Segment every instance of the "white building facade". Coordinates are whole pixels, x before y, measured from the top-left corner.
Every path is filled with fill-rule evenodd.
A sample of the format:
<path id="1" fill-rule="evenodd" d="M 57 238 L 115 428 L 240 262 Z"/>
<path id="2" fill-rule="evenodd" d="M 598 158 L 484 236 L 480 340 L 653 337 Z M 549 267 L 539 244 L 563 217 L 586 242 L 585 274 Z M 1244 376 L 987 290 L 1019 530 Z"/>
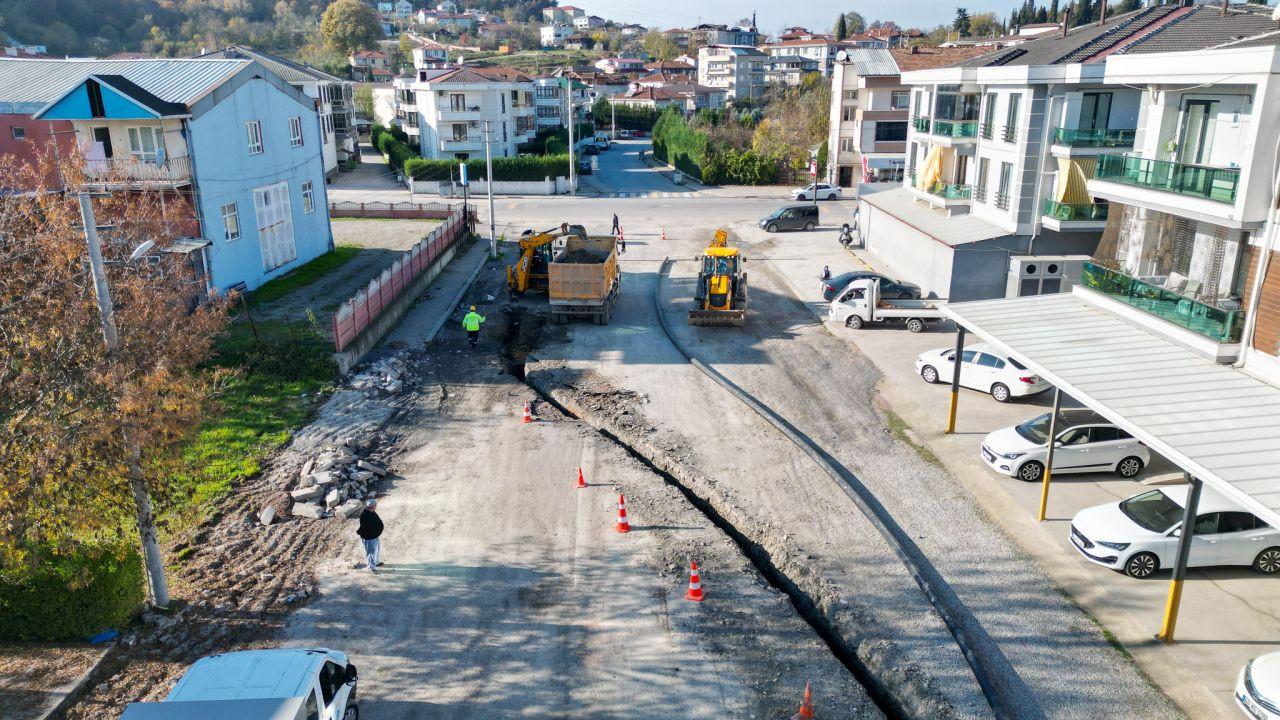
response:
<path id="1" fill-rule="evenodd" d="M 766 85 L 765 74 L 765 61 L 767 55 L 754 47 L 713 45 L 700 48 L 698 52 L 698 85 L 725 90 L 729 102 L 755 99 L 761 95 Z"/>

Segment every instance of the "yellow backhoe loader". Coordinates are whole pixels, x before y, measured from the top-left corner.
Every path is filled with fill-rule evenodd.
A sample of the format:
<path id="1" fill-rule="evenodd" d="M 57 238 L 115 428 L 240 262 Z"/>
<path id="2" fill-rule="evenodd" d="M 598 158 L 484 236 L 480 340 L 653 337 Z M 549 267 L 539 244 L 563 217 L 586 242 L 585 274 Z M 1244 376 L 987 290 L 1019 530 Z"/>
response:
<path id="1" fill-rule="evenodd" d="M 519 242 L 520 254 L 515 265 L 509 266 L 507 270 L 507 283 L 510 290 L 518 294 L 528 291 L 548 291 L 548 268 L 553 256 L 553 243 L 560 238 L 573 235 L 586 239 L 587 235 L 584 226 L 564 223 L 559 227 L 539 233 L 526 230 Z"/>
<path id="2" fill-rule="evenodd" d="M 716 231 L 714 240 L 701 257 L 702 264 L 695 292 L 695 309 L 689 310 L 688 322 L 695 326 L 735 326 L 740 327 L 744 326 L 748 297 L 747 275 L 740 266 L 747 260 L 741 256 L 738 248 L 727 246 L 727 233 L 722 229 Z"/>

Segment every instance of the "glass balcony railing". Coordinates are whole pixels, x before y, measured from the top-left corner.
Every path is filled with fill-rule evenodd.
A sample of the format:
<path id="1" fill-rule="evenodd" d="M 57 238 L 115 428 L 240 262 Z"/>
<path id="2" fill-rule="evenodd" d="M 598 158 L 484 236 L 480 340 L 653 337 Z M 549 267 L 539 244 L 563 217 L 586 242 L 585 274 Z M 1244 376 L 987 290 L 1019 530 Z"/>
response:
<path id="1" fill-rule="evenodd" d="M 914 127 L 917 132 L 928 133 L 930 132 L 931 121 L 930 117 L 918 116 L 914 118 Z"/>
<path id="2" fill-rule="evenodd" d="M 1093 263 L 1085 263 L 1080 282 L 1086 287 L 1221 343 L 1240 343 L 1245 313 L 1241 310 L 1228 310 L 1185 296 L 1154 283 L 1145 281 Z"/>
<path id="3" fill-rule="evenodd" d="M 977 136 L 977 121 L 948 120 L 936 119 L 933 122 L 933 127 L 932 134 L 957 138 L 972 138 Z"/>
<path id="4" fill-rule="evenodd" d="M 1060 221 L 1094 221 L 1105 220 L 1108 215 L 1108 205 L 1104 203 L 1100 204 L 1077 204 L 1063 203 L 1047 199 L 1044 206 L 1043 216 L 1055 218 Z"/>
<path id="5" fill-rule="evenodd" d="M 972 186 L 964 184 L 956 184 L 937 182 L 925 190 L 928 193 L 948 200 L 957 199 L 966 200 L 971 198 L 972 192 Z"/>
<path id="6" fill-rule="evenodd" d="M 1053 136 L 1053 144 L 1072 147 L 1132 147 L 1135 139 L 1136 130 L 1130 129 L 1094 129 L 1090 130 L 1065 128 L 1055 128 Z"/>
<path id="7" fill-rule="evenodd" d="M 1134 156 L 1110 155 L 1099 155 L 1095 175 L 1096 179 L 1132 185 L 1140 187 L 1198 197 L 1218 202 L 1233 203 L 1238 189 L 1240 169 L 1212 167 L 1146 159 Z"/>

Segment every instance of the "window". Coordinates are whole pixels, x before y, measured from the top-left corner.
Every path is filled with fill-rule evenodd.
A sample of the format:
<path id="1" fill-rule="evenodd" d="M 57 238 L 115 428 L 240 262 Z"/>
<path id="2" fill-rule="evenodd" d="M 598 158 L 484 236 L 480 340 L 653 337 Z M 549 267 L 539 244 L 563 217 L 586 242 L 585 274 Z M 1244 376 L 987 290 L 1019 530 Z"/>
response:
<path id="1" fill-rule="evenodd" d="M 26 133 L 25 128 L 15 126 L 11 128 L 11 134 L 13 139 L 20 141 L 26 139 Z"/>
<path id="2" fill-rule="evenodd" d="M 455 142 L 467 140 L 467 125 L 464 123 L 455 123 L 452 125 L 453 131 L 453 139 Z"/>
<path id="3" fill-rule="evenodd" d="M 312 181 L 307 181 L 302 184 L 302 194 L 304 213 L 310 214 L 315 210 L 314 202 L 314 193 Z"/>
<path id="4" fill-rule="evenodd" d="M 1194 526 L 1193 535 L 1214 534 L 1218 532 L 1219 521 L 1221 513 L 1209 513 L 1197 516 Z"/>
<path id="5" fill-rule="evenodd" d="M 316 698 L 314 689 L 308 695 L 305 704 L 305 710 L 306 720 L 319 720 L 319 705 Z"/>
<path id="6" fill-rule="evenodd" d="M 1072 428 L 1059 435 L 1058 440 L 1063 446 L 1070 446 L 1083 445 L 1089 443 L 1089 428 Z"/>
<path id="7" fill-rule="evenodd" d="M 90 110 L 91 117 L 96 118 L 100 118 L 105 117 L 105 108 L 100 85 L 95 79 L 88 79 L 85 83 Z"/>
<path id="8" fill-rule="evenodd" d="M 984 102 L 983 119 L 980 130 L 981 136 L 985 139 L 992 139 L 997 96 L 995 93 L 987 93 Z"/>
<path id="9" fill-rule="evenodd" d="M 506 98 L 505 94 L 499 94 L 500 104 L 500 112 L 505 115 L 506 112 Z"/>
<path id="10" fill-rule="evenodd" d="M 851 122 L 855 120 L 857 107 L 848 106 L 842 108 L 842 122 Z"/>
<path id="11" fill-rule="evenodd" d="M 977 351 L 969 350 L 964 350 L 962 356 L 962 362 L 967 363 L 973 363 L 975 360 L 975 356 L 978 355 Z"/>
<path id="12" fill-rule="evenodd" d="M 902 121 L 894 122 L 878 121 L 875 125 L 875 140 L 878 142 L 905 142 L 907 137 L 907 123 Z"/>
<path id="13" fill-rule="evenodd" d="M 1012 164 L 1006 162 L 1002 162 L 1000 172 L 999 183 L 997 191 L 996 204 L 999 209 L 1008 209 L 1010 204 L 1010 199 L 1009 195 L 1012 178 L 1013 168 Z"/>
<path id="14" fill-rule="evenodd" d="M 238 217 L 237 205 L 233 202 L 221 206 L 221 211 L 224 230 L 224 239 L 227 241 L 233 241 L 239 239 L 241 235 Z"/>
<path id="15" fill-rule="evenodd" d="M 985 367 L 997 368 L 1004 363 L 1002 363 L 995 356 L 985 353 L 978 353 L 977 365 Z"/>
<path id="16" fill-rule="evenodd" d="M 332 704 L 345 680 L 345 669 L 331 661 L 326 661 L 321 668 L 319 679 L 320 687 L 325 706 Z"/>
<path id="17" fill-rule="evenodd" d="M 1009 104 L 1006 117 L 1006 123 L 1002 135 L 1002 139 L 1006 142 L 1016 142 L 1020 105 L 1021 94 L 1014 93 L 1009 96 Z"/>
<path id="18" fill-rule="evenodd" d="M 906 110 L 909 106 L 909 91 L 891 91 L 890 107 L 895 110 Z"/>
<path id="19" fill-rule="evenodd" d="M 253 190 L 260 246 L 264 270 L 272 270 L 294 260 L 296 256 L 288 183 L 285 181 Z"/>
<path id="20" fill-rule="evenodd" d="M 917 92 L 913 94 L 913 105 L 912 116 L 919 116 L 923 92 Z"/>
<path id="21" fill-rule="evenodd" d="M 299 147 L 303 145 L 302 121 L 300 116 L 289 117 L 290 147 Z M 326 120 L 329 118 L 326 116 Z"/>
<path id="22" fill-rule="evenodd" d="M 163 155 L 163 130 L 159 128 L 146 126 L 128 128 L 128 135 L 130 147 L 130 152 L 134 159 L 141 162 L 154 163 Z"/>
<path id="23" fill-rule="evenodd" d="M 974 199 L 981 202 L 985 202 L 988 182 L 989 166 L 989 159 L 984 157 L 979 159 L 978 172 L 973 193 Z"/>
<path id="24" fill-rule="evenodd" d="M 1219 532 L 1237 532 L 1248 531 L 1267 527 L 1261 521 L 1250 513 L 1241 511 L 1231 511 L 1221 513 L 1219 524 Z"/>
<path id="25" fill-rule="evenodd" d="M 465 94 L 450 94 L 450 111 L 465 111 L 466 107 L 465 102 Z"/>
<path id="26" fill-rule="evenodd" d="M 858 97 L 858 92 L 855 88 L 855 90 L 847 90 L 843 91 L 843 100 L 848 101 L 856 101 Z"/>
<path id="27" fill-rule="evenodd" d="M 842 138 L 840 141 L 840 152 L 855 152 L 854 140 L 853 138 Z"/>
<path id="28" fill-rule="evenodd" d="M 264 150 L 261 131 L 261 126 L 259 121 L 250 121 L 245 124 L 247 136 L 247 142 L 248 152 L 250 155 L 261 154 Z"/>
<path id="29" fill-rule="evenodd" d="M 105 127 L 95 127 L 91 129 L 93 142 L 102 144 L 103 153 L 103 157 L 109 159 L 113 157 L 113 150 L 109 128 Z"/>

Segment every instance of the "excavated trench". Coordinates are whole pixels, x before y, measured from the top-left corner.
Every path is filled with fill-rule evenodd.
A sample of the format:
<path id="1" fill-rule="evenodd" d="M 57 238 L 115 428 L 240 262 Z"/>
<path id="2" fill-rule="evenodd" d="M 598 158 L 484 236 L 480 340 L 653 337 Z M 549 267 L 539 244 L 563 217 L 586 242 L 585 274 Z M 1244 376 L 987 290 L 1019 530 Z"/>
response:
<path id="1" fill-rule="evenodd" d="M 664 458 L 649 454 L 597 423 L 570 399 L 557 399 L 547 388 L 526 379 L 526 361 L 536 348 L 547 319 L 545 315 L 517 305 L 507 305 L 507 332 L 499 355 L 506 371 L 526 384 L 544 401 L 566 416 L 589 424 L 601 435 L 618 446 L 682 494 L 689 503 L 729 537 L 768 584 L 788 597 L 798 616 L 808 624 L 836 658 L 865 690 L 878 709 L 890 720 L 907 720 L 921 718 L 937 718 L 937 708 L 930 703 L 913 703 L 901 693 L 892 692 L 879 675 L 867 665 L 821 609 L 818 602 L 775 563 L 769 550 L 743 532 L 708 500 L 697 494 L 687 481 L 681 479 L 682 468 L 670 468 Z"/>

